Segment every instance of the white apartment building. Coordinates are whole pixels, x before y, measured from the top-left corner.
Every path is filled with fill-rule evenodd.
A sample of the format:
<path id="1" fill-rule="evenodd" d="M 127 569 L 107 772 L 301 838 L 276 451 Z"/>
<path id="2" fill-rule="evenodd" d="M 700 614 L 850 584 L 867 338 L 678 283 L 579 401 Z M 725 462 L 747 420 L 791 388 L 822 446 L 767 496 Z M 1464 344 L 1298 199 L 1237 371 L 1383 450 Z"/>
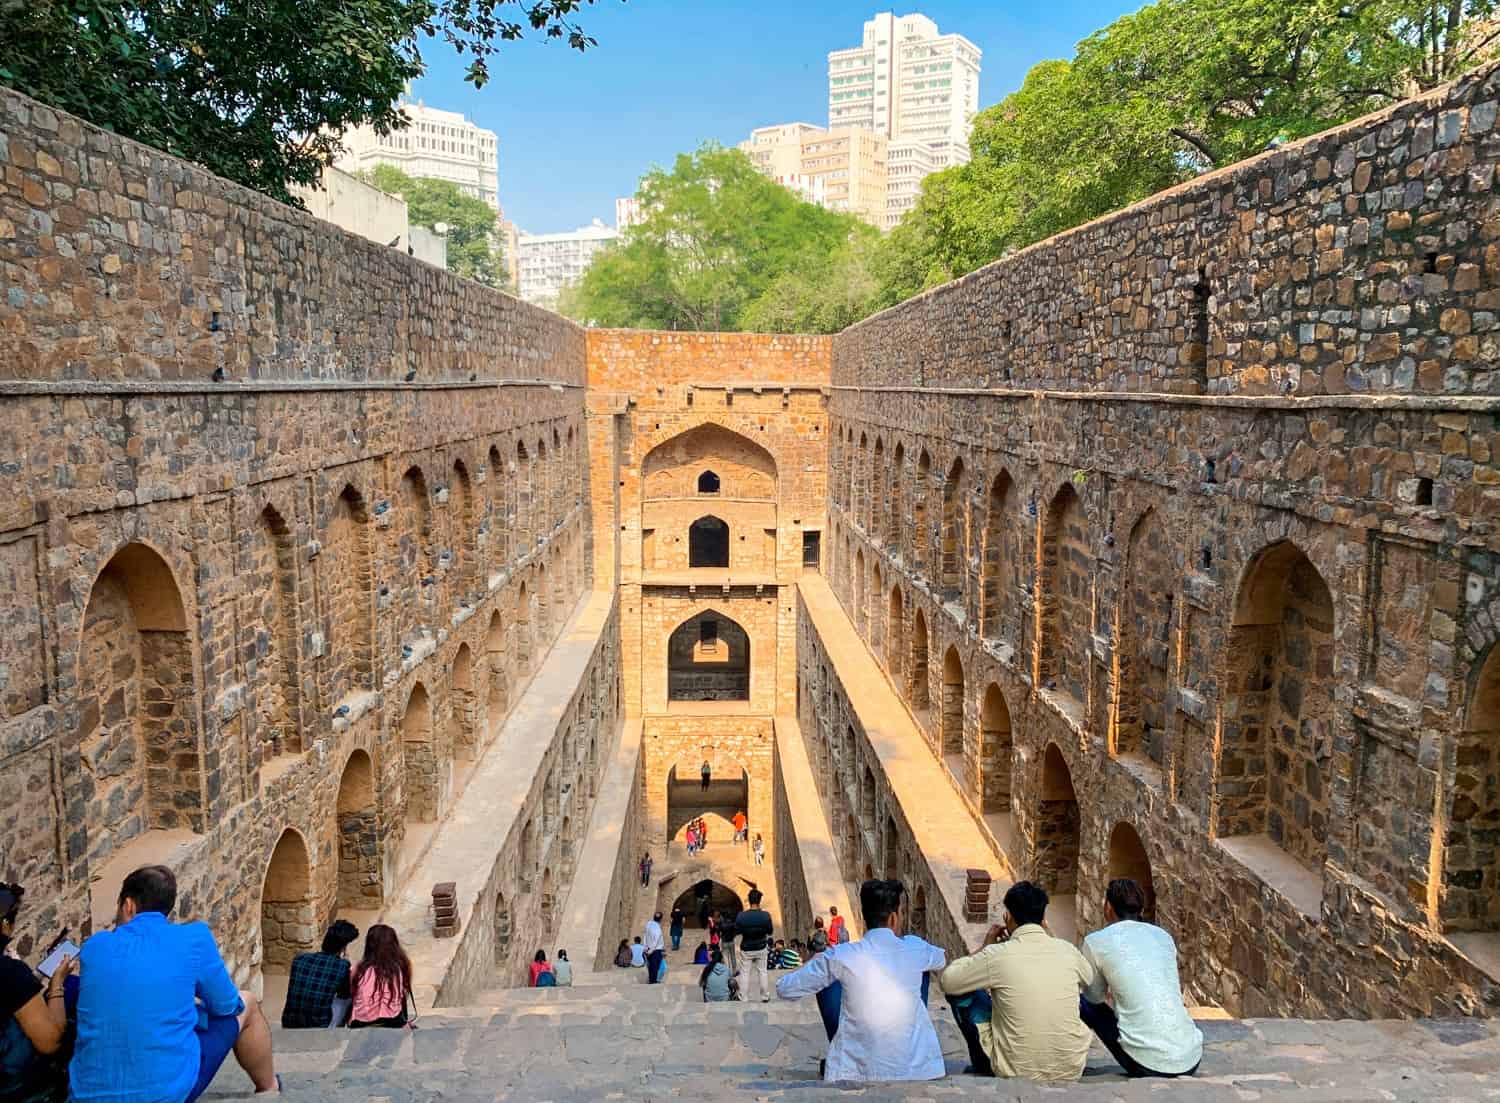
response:
<path id="1" fill-rule="evenodd" d="M 456 184 L 466 193 L 482 199 L 497 211 L 501 210 L 498 195 L 497 134 L 469 121 L 460 113 L 430 107 L 420 101 L 400 107 L 411 123 L 406 129 L 381 137 L 369 125 L 349 129 L 342 140 L 346 150 L 334 161 L 337 167 L 353 174 L 382 163 L 394 165 L 413 177 L 445 180 Z"/>
<path id="2" fill-rule="evenodd" d="M 639 199 L 633 196 L 615 198 L 615 220 L 616 230 L 622 234 L 628 227 L 641 223 L 644 219 Z"/>
<path id="3" fill-rule="evenodd" d="M 891 229 L 914 207 L 920 194 L 922 179 L 942 167 L 929 143 L 915 140 L 902 140 L 889 142 L 887 160 L 887 184 L 884 215 L 880 225 L 882 229 Z"/>
<path id="4" fill-rule="evenodd" d="M 617 231 L 596 218 L 589 226 L 568 232 L 532 235 L 523 233 L 519 235 L 516 249 L 518 294 L 524 300 L 542 306 L 555 307 L 562 290 L 579 279 L 596 253 L 607 246 L 619 236 Z"/>
<path id="5" fill-rule="evenodd" d="M 886 204 L 886 142 L 882 136 L 866 129 L 846 127 L 830 130 L 800 122 L 758 128 L 739 146 L 764 174 L 804 199 L 830 210 L 851 213 L 876 226 L 882 225 Z"/>
<path id="6" fill-rule="evenodd" d="M 915 156 L 904 150 L 901 159 L 908 169 L 931 163 L 923 174 L 970 160 L 969 132 L 973 116 L 977 111 L 981 50 L 961 34 L 941 34 L 932 19 L 918 13 L 899 16 L 885 12 L 864 23 L 862 46 L 829 52 L 829 128 L 856 127 L 881 133 L 891 142 L 890 161 L 895 163 L 897 143 L 920 143 L 928 147 L 925 156 Z M 889 185 L 904 204 L 910 171 L 888 175 Z"/>

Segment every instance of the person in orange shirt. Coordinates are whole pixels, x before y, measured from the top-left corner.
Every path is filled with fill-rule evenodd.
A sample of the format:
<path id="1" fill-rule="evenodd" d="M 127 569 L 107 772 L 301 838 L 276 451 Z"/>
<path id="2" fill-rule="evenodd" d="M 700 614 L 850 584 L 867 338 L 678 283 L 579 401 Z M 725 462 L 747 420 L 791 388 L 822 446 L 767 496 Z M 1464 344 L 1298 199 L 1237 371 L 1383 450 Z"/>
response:
<path id="1" fill-rule="evenodd" d="M 743 810 L 739 810 L 735 814 L 732 820 L 735 831 L 734 842 L 739 843 L 744 842 L 747 838 L 747 832 L 748 820 Z"/>

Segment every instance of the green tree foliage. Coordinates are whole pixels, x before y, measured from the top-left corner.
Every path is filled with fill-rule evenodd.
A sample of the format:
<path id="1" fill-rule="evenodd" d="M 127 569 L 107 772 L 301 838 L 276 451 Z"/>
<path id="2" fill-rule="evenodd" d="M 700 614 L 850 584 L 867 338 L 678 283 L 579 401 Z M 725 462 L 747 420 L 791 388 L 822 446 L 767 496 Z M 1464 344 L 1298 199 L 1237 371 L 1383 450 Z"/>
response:
<path id="1" fill-rule="evenodd" d="M 359 175 L 367 182 L 387 193 L 401 196 L 408 203 L 408 221 L 435 231 L 439 223 L 446 226 L 448 268 L 453 272 L 493 287 L 508 286 L 500 243 L 495 234 L 496 214 L 483 200 L 467 194 L 451 181 L 412 177 L 393 165 L 380 164 Z"/>
<path id="2" fill-rule="evenodd" d="M 570 19 L 588 0 L 0 0 L 0 82 L 121 134 L 201 164 L 221 175 L 290 203 L 289 183 L 313 184 L 338 148 L 338 136 L 350 126 L 369 122 L 383 135 L 405 124 L 394 105 L 406 84 L 424 72 L 420 46 L 426 39 L 444 42 L 469 61 L 465 78 L 480 87 L 488 80 L 488 62 L 500 45 L 533 30 L 582 50 L 594 42 Z"/>
<path id="3" fill-rule="evenodd" d="M 876 307 L 951 279 L 1025 246 L 1143 198 L 1192 176 L 1253 155 L 1274 144 L 1315 133 L 1455 77 L 1492 54 L 1497 39 L 1496 0 L 1160 0 L 1112 23 L 1080 43 L 1072 61 L 1044 61 L 1029 72 L 1020 89 L 975 117 L 971 141 L 973 161 L 926 178 L 918 205 L 886 241 Z"/>
<path id="4" fill-rule="evenodd" d="M 743 328 L 752 306 L 780 279 L 807 278 L 830 265 L 830 257 L 857 236 L 873 233 L 853 218 L 806 203 L 759 173 L 744 153 L 709 144 L 692 154 L 679 154 L 671 170 L 655 168 L 642 179 L 637 195 L 646 217 L 615 245 L 597 255 L 577 287 L 564 297 L 562 307 L 574 316 L 598 325 L 693 330 L 733 330 Z M 809 307 L 801 316 L 811 319 L 818 311 Z"/>

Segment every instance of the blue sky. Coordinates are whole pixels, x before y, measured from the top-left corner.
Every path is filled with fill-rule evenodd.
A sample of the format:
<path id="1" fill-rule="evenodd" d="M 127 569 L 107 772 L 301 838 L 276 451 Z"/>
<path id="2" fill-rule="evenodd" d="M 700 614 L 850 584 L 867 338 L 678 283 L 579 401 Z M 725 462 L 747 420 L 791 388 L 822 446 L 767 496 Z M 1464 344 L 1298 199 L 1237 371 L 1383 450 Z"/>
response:
<path id="1" fill-rule="evenodd" d="M 462 80 L 463 67 L 445 47 L 424 43 L 428 71 L 412 92 L 434 106 L 458 110 L 499 134 L 500 194 L 507 216 L 530 233 L 573 229 L 596 217 L 613 224 L 615 196 L 632 194 L 642 172 L 710 139 L 733 145 L 759 126 L 798 120 L 826 126 L 826 53 L 860 43 L 863 21 L 879 10 L 921 11 L 936 21 L 941 31 L 963 33 L 983 50 L 980 105 L 992 105 L 1017 86 L 1030 66 L 1046 58 L 1070 56 L 1077 40 L 1139 5 L 1139 0 L 982 1 L 933 0 L 895 8 L 840 0 L 600 0 L 579 19 L 600 44 L 583 53 L 537 38 L 506 45 L 492 63 L 492 81 L 478 92 Z"/>

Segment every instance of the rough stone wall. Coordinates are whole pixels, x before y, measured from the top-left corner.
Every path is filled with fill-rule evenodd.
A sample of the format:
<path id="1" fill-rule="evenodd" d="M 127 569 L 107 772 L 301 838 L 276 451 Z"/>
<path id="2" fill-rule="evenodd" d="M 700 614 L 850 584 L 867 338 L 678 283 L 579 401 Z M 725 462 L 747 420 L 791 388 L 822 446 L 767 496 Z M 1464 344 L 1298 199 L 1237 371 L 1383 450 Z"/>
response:
<path id="1" fill-rule="evenodd" d="M 1198 179 L 1045 241 L 852 327 L 834 341 L 835 384 L 1230 394 L 1494 394 L 1492 280 L 1500 256 L 1492 214 L 1498 78 L 1487 68 L 1418 99 Z"/>
<path id="2" fill-rule="evenodd" d="M 427 814 L 440 817 L 463 783 L 458 761 L 483 749 L 517 696 L 519 651 L 545 649 L 584 586 L 583 331 L 570 323 L 420 264 L 5 91 L 0 95 L 0 266 L 9 294 L 0 298 L 0 450 L 9 460 L 0 517 L 0 565 L 7 591 L 0 694 L 0 791 L 5 795 L 0 873 L 28 886 L 19 950 L 29 954 L 37 933 L 68 926 L 85 935 L 112 907 L 118 879 L 141 856 L 167 860 L 180 873 L 179 915 L 209 921 L 239 981 L 252 982 L 262 958 L 262 919 L 278 960 L 312 939 L 338 906 L 379 904 L 418 860 L 400 719 L 418 684 L 427 698 L 433 756 Z M 528 541 L 511 538 L 512 460 L 523 441 L 548 452 L 529 472 L 545 490 L 530 501 Z M 527 583 L 560 612 L 522 641 L 512 611 Z M 292 900 L 264 894 L 272 851 L 289 830 L 304 844 L 285 850 L 278 884 L 307 884 Z M 401 538 L 423 513 L 430 541 L 424 572 L 405 568 Z M 402 504 L 401 477 L 420 470 L 426 496 Z"/>
<path id="3" fill-rule="evenodd" d="M 1499 936 L 1475 782 L 1489 760 L 1491 712 L 1470 706 L 1497 635 L 1500 410 L 1487 354 L 1498 138 L 1492 132 L 1500 75 L 1491 68 L 1425 98 L 1234 167 L 1042 244 L 836 336 L 829 481 L 831 582 L 940 753 L 945 749 L 936 708 L 947 648 L 956 648 L 964 673 L 964 761 L 949 764 L 954 785 L 1015 869 L 1066 884 L 1075 865 L 1080 929 L 1099 925 L 1114 832 L 1128 825 L 1143 841 L 1161 920 L 1176 936 L 1194 994 L 1238 1013 L 1367 1016 L 1496 1011 L 1500 989 L 1466 948 Z M 998 767 L 982 714 L 991 689 L 1005 702 L 1009 811 L 983 780 Z M 909 526 L 880 524 L 861 487 L 897 484 Z M 1073 813 L 1044 783 L 1043 759 L 1056 756 L 1076 796 L 1076 860 Z M 944 520 L 945 482 L 962 470 L 959 516 Z M 1190 338 L 1192 309 L 1208 311 L 1207 355 Z M 878 568 L 887 595 L 870 592 Z"/>
<path id="4" fill-rule="evenodd" d="M 776 881 L 776 896 L 780 910 L 780 932 L 787 940 L 808 938 L 812 931 L 815 916 L 820 913 L 819 906 L 809 897 L 814 888 L 809 886 L 802 859 L 802 852 L 787 799 L 783 772 L 784 765 L 780 753 L 774 753 L 773 761 L 772 794 L 774 804 L 772 826 L 775 848 L 773 852 Z"/>
<path id="5" fill-rule="evenodd" d="M 218 367 L 235 379 L 356 381 L 401 379 L 412 370 L 422 381 L 509 378 L 583 382 L 583 332 L 550 313 L 352 234 L 148 147 L 117 137 L 7 90 L 0 90 L 0 160 L 8 167 L 0 202 L 0 241 L 31 262 L 6 268 L 7 295 L 0 299 L 0 358 L 8 378 L 32 380 L 174 380 L 207 382 Z"/>

